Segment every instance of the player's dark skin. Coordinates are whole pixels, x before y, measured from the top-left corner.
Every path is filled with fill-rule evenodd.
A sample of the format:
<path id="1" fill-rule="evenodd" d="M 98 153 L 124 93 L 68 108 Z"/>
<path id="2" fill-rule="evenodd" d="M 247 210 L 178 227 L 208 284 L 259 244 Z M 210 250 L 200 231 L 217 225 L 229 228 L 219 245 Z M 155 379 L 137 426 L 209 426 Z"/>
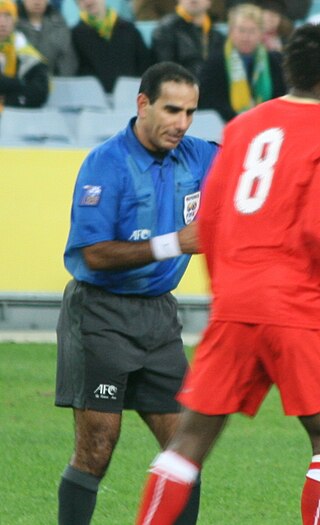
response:
<path id="1" fill-rule="evenodd" d="M 181 418 L 181 424 L 172 442 L 170 443 L 169 448 L 177 452 L 190 459 L 195 463 L 202 464 L 204 460 L 217 440 L 227 421 L 228 416 L 224 415 L 214 416 L 209 416 L 194 412 L 189 410 L 185 410 Z M 299 419 L 306 430 L 310 438 L 313 455 L 320 454 L 320 414 L 314 414 L 316 415 L 299 417 Z M 201 433 L 197 430 L 201 427 Z"/>

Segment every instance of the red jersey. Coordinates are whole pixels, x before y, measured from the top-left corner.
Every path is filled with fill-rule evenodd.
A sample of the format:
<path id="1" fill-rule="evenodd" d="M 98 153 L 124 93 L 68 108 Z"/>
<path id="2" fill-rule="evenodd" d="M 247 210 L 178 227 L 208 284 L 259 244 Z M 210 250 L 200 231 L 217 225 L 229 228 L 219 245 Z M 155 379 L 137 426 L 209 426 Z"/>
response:
<path id="1" fill-rule="evenodd" d="M 280 98 L 264 103 L 234 119 L 225 128 L 223 147 L 206 180 L 199 217 L 199 231 L 201 247 L 205 254 L 211 279 L 214 299 L 213 314 L 215 319 L 252 323 L 272 324 L 320 329 L 320 104 L 294 102 Z"/>

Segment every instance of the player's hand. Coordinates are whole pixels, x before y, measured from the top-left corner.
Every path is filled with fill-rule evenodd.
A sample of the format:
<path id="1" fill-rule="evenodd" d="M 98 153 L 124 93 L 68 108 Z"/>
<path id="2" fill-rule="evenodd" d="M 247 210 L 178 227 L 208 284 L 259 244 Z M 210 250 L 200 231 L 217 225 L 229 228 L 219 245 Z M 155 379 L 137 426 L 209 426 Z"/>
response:
<path id="1" fill-rule="evenodd" d="M 197 223 L 194 221 L 188 225 L 184 228 L 178 232 L 179 241 L 182 253 L 189 254 L 199 253 L 198 236 L 197 227 Z"/>

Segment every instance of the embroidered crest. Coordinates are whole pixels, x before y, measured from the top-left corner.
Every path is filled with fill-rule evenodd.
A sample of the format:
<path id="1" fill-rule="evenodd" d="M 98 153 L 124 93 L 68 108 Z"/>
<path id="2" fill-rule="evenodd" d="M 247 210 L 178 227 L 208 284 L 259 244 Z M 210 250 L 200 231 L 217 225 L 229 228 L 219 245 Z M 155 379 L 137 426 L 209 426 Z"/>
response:
<path id="1" fill-rule="evenodd" d="M 80 200 L 80 205 L 83 206 L 97 206 L 100 200 L 102 191 L 102 187 L 100 186 L 85 185 L 82 190 L 82 194 Z"/>
<path id="2" fill-rule="evenodd" d="M 200 198 L 201 192 L 199 191 L 185 196 L 184 199 L 184 220 L 186 225 L 190 224 L 194 219 L 195 218 L 199 208 L 200 204 Z"/>

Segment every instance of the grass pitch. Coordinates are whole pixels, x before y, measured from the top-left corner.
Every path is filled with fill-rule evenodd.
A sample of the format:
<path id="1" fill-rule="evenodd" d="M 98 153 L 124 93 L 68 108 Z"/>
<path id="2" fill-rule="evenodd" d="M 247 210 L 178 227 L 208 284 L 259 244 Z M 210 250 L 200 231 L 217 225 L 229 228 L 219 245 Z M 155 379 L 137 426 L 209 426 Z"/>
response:
<path id="1" fill-rule="evenodd" d="M 60 476 L 72 452 L 73 434 L 72 415 L 69 409 L 54 408 L 55 356 L 55 346 L 48 344 L 3 344 L 0 348 L 0 525 L 57 525 L 57 490 Z M 198 525 L 300 525 L 300 496 L 305 474 L 312 455 L 307 436 L 296 418 L 284 418 L 277 392 L 274 388 L 267 398 L 258 416 L 252 420 L 239 415 L 233 416 L 205 466 L 203 476 L 201 507 Z M 92 525 L 133 525 L 139 498 L 148 465 L 158 450 L 154 439 L 135 413 L 126 412 L 123 419 L 122 434 L 107 477 L 102 483 Z"/>

